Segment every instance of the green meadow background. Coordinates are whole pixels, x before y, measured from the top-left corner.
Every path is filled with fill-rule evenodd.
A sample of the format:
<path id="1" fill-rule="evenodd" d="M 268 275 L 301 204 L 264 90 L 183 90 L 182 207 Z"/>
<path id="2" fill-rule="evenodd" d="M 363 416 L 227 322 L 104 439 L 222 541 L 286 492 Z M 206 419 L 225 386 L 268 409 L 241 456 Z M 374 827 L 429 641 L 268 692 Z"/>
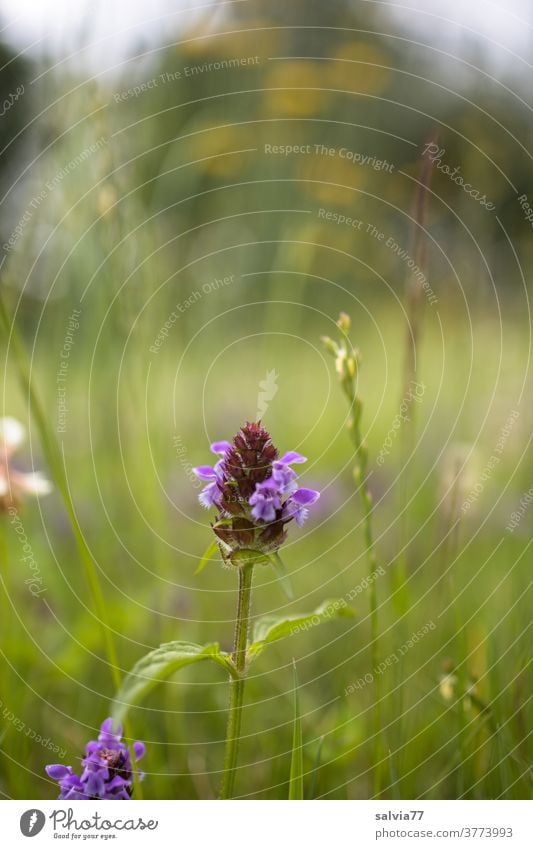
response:
<path id="1" fill-rule="evenodd" d="M 518 196 L 533 196 L 527 92 L 521 75 L 495 75 L 474 43 L 457 56 L 435 41 L 407 37 L 397 21 L 365 4 L 250 2 L 184 25 L 157 49 L 121 62 L 107 75 L 92 74 L 74 63 L 36 62 L 3 48 L 2 98 L 23 83 L 25 92 L 6 112 L 1 125 L 1 293 L 14 333 L 3 327 L 3 413 L 24 421 L 30 436 L 13 465 L 53 476 L 35 403 L 56 441 L 77 524 L 95 563 L 105 602 L 105 616 L 124 672 L 158 643 L 179 639 L 231 648 L 237 577 L 215 560 L 194 576 L 212 534 L 190 468 L 210 461 L 209 442 L 232 437 L 244 421 L 256 419 L 262 382 L 274 371 L 275 388 L 262 420 L 282 452 L 295 448 L 309 458 L 301 478 L 323 493 L 304 529 L 293 528 L 282 554 L 293 584 L 294 601 L 287 601 L 272 571 L 256 568 L 253 615 L 312 611 L 325 598 L 352 598 L 356 619 L 333 621 L 270 646 L 254 666 L 247 686 L 237 795 L 247 798 L 287 798 L 293 717 L 293 658 L 300 678 L 306 797 L 370 798 L 379 768 L 384 798 L 527 798 L 530 794 L 528 639 L 533 509 L 525 509 L 516 529 L 505 529 L 533 482 L 531 453 L 530 298 L 533 240 Z M 19 515 L 39 570 L 41 592 L 34 597 L 25 582 L 31 575 L 9 516 L 3 516 L 0 706 L 0 792 L 4 798 L 55 798 L 58 788 L 43 772 L 46 763 L 78 764 L 84 746 L 109 712 L 114 683 L 72 524 L 57 484 L 52 495 L 25 504 Z M 228 685 L 221 669 L 204 664 L 179 672 L 130 712 L 131 734 L 147 742 L 145 798 L 214 798 L 221 777 Z M 340 310 L 352 316 L 351 338 L 363 356 L 359 381 L 377 550 L 380 656 L 392 660 L 380 677 L 383 760 L 376 766 L 372 736 L 375 688 L 353 684 L 372 674 L 368 590 L 360 586 L 369 573 L 345 402 L 320 336 L 333 335 Z M 406 424 L 393 428 L 404 396 L 413 282 L 406 261 L 386 245 L 392 238 L 410 258 L 425 244 L 423 269 L 437 300 L 417 299 L 416 379 L 424 389 Z M 496 205 L 490 212 L 434 164 L 421 218 L 416 203 L 425 146 L 436 138 L 445 162 Z M 268 154 L 264 146 L 299 146 L 312 152 Z M 375 461 L 392 429 L 391 447 L 381 466 Z M 362 156 L 389 162 L 392 170 L 361 163 Z M 405 652 L 402 647 L 423 628 L 428 631 Z M 342 148 L 361 155 L 355 164 L 340 154 Z M 326 145 L 334 155 L 316 155 L 314 145 Z M 361 222 L 360 228 L 338 222 L 341 215 Z"/>

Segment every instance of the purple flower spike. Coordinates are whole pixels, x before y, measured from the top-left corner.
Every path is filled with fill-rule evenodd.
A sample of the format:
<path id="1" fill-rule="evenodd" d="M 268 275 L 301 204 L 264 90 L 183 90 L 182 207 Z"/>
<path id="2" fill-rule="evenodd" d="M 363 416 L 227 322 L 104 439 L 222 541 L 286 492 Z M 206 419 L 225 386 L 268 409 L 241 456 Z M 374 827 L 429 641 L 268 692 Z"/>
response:
<path id="1" fill-rule="evenodd" d="M 207 508 L 214 506 L 218 511 L 213 527 L 223 558 L 229 562 L 240 549 L 256 551 L 261 554 L 268 554 L 279 549 L 287 537 L 287 525 L 293 520 L 301 526 L 308 514 L 308 507 L 319 498 L 317 491 L 298 488 L 297 481 L 298 477 L 290 465 L 306 462 L 306 457 L 295 451 L 289 451 L 279 459 L 278 450 L 273 444 L 269 433 L 258 423 L 246 423 L 231 442 L 223 441 L 212 443 L 211 450 L 222 457 L 214 467 L 200 466 L 194 470 L 198 477 L 209 482 L 199 495 L 200 503 Z"/>
<path id="2" fill-rule="evenodd" d="M 108 718 L 102 723 L 98 740 L 88 742 L 85 751 L 85 757 L 81 762 L 83 769 L 81 776 L 76 775 L 72 768 L 59 764 L 48 765 L 45 770 L 51 779 L 58 781 L 60 788 L 59 800 L 86 800 L 90 799 L 119 800 L 129 800 L 133 792 L 133 776 L 130 753 L 126 744 L 122 742 L 122 728 L 118 725 L 114 730 L 112 718 Z M 132 745 L 136 762 L 144 755 L 145 745 L 138 741 Z M 139 779 L 144 776 L 139 772 Z"/>

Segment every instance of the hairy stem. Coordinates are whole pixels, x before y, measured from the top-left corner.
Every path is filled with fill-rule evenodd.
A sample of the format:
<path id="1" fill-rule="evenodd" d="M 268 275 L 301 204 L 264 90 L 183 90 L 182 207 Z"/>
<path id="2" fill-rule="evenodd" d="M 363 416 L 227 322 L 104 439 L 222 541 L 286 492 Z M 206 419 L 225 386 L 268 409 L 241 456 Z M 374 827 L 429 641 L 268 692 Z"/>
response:
<path id="1" fill-rule="evenodd" d="M 246 670 L 246 653 L 250 614 L 253 568 L 253 563 L 244 563 L 238 567 L 239 584 L 238 589 L 238 601 L 233 650 L 232 657 L 238 676 L 230 678 L 229 711 L 226 738 L 226 743 L 223 778 L 219 796 L 220 799 L 229 799 L 233 796 L 241 731 L 243 702 Z"/>

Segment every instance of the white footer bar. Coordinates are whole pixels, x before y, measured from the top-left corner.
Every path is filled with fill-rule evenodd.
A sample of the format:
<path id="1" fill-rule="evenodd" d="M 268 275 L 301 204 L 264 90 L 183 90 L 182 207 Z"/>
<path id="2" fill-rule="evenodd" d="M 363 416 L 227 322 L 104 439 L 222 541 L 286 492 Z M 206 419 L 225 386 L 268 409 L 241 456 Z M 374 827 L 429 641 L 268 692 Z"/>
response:
<path id="1" fill-rule="evenodd" d="M 126 847 L 184 847 L 191 849 L 248 849 L 329 849 L 334 842 L 343 849 L 365 849 L 369 847 L 464 847 L 508 847 L 512 849 L 531 849 L 533 845 L 533 828 L 531 824 L 531 803 L 516 801 L 390 801 L 313 801 L 297 802 L 252 800 L 224 802 L 200 801 L 84 802 L 4 801 L 0 803 L 2 827 L 2 845 L 6 847 L 32 846 L 36 848 L 69 844 Z"/>

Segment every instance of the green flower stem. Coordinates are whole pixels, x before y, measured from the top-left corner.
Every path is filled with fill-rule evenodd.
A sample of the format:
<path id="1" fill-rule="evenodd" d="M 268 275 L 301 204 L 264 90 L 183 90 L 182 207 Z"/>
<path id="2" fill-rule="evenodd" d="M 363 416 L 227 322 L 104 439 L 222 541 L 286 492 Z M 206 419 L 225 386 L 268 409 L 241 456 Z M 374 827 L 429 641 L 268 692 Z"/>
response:
<path id="1" fill-rule="evenodd" d="M 230 678 L 229 714 L 228 718 L 223 778 L 219 796 L 220 799 L 229 799 L 233 796 L 238 757 L 241 730 L 246 668 L 246 661 L 247 641 L 249 628 L 253 569 L 253 562 L 243 562 L 238 568 L 239 585 L 238 590 L 238 602 L 232 659 L 238 676 Z"/>

